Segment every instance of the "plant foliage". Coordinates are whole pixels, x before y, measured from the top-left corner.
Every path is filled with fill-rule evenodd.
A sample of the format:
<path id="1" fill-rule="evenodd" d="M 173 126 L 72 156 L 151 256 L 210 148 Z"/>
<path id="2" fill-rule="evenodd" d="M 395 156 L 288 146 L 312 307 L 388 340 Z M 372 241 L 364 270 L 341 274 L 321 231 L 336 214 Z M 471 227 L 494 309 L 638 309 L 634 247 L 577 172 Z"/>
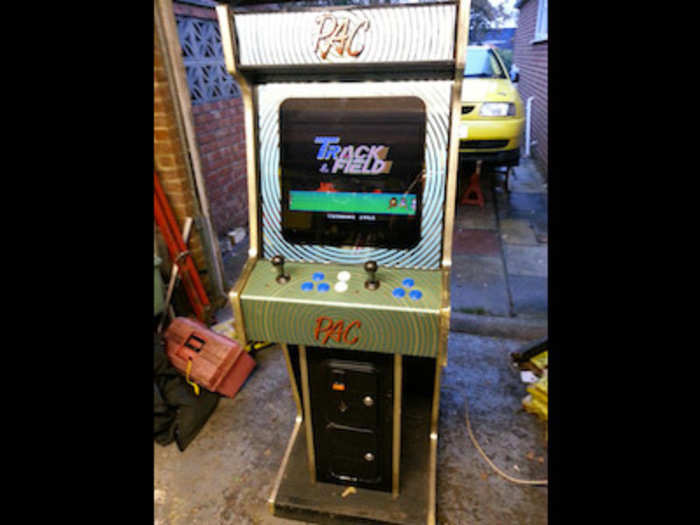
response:
<path id="1" fill-rule="evenodd" d="M 471 0 L 471 7 L 469 27 L 469 42 L 477 42 L 481 40 L 489 29 L 496 26 L 507 17 L 502 5 L 495 6 L 488 0 Z"/>

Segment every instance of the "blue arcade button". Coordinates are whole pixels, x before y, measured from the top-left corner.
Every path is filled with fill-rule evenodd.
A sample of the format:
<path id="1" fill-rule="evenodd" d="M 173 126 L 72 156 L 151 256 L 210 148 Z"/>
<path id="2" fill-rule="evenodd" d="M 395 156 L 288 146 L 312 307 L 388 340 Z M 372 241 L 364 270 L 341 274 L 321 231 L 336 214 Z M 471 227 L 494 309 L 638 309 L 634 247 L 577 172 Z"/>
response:
<path id="1" fill-rule="evenodd" d="M 312 279 L 315 281 L 320 281 L 324 280 L 325 276 L 322 272 L 316 272 L 312 275 Z"/>
<path id="2" fill-rule="evenodd" d="M 409 295 L 411 299 L 415 300 L 419 300 L 422 296 L 422 292 L 419 290 L 412 290 Z"/>
<path id="3" fill-rule="evenodd" d="M 304 291 L 309 291 L 313 290 L 314 284 L 311 282 L 305 282 L 301 284 L 301 290 Z"/>
<path id="4" fill-rule="evenodd" d="M 327 283 L 320 283 L 317 287 L 317 291 L 322 292 L 328 292 L 330 288 L 330 285 Z"/>
<path id="5" fill-rule="evenodd" d="M 402 281 L 402 285 L 407 288 L 409 288 L 413 287 L 415 283 L 413 279 L 411 278 L 407 278 Z"/>
<path id="6" fill-rule="evenodd" d="M 403 298 L 405 295 L 405 290 L 402 288 L 396 288 L 392 291 L 392 295 L 397 298 Z"/>

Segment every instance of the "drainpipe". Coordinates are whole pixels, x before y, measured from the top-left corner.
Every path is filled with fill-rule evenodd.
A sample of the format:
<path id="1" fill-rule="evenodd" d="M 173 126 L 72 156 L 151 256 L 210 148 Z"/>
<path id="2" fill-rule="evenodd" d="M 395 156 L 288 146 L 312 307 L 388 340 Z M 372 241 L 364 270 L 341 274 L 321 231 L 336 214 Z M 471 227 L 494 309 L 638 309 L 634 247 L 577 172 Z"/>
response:
<path id="1" fill-rule="evenodd" d="M 524 157 L 526 158 L 530 157 L 531 137 L 531 107 L 532 101 L 536 98 L 533 96 L 527 97 L 526 106 L 526 118 L 525 141 L 525 152 Z"/>

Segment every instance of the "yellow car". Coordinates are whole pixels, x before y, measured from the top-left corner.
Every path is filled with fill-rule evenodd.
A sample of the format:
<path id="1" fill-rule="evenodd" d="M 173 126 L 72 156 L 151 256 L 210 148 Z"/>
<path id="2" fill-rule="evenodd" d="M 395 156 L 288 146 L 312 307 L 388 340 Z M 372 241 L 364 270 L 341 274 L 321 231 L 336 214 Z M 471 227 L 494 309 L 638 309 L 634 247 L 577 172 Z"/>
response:
<path id="1" fill-rule="evenodd" d="M 466 161 L 482 160 L 486 164 L 506 166 L 517 166 L 519 162 L 521 142 L 525 119 L 522 100 L 517 90 L 512 84 L 505 67 L 497 53 L 490 46 L 468 46 L 461 98 L 462 104 L 460 128 L 460 159 Z"/>

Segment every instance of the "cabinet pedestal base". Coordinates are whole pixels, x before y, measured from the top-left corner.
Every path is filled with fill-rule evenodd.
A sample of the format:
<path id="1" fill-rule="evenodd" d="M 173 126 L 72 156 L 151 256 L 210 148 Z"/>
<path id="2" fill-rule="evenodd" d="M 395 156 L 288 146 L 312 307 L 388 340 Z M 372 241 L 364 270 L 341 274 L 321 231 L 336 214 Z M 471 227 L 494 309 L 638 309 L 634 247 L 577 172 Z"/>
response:
<path id="1" fill-rule="evenodd" d="M 306 444 L 306 434 L 302 426 L 293 435 L 289 456 L 281 467 L 283 471 L 272 506 L 274 515 L 279 517 L 315 523 L 350 523 L 427 524 L 432 519 L 434 523 L 436 509 L 429 508 L 430 494 L 430 464 L 435 465 L 435 461 L 430 461 L 431 448 L 430 443 L 430 420 L 431 398 L 405 392 L 402 414 L 402 431 L 400 493 L 395 500 L 389 492 L 357 488 L 355 493 L 342 497 L 348 486 L 319 482 L 311 483 L 308 471 L 309 467 Z"/>

